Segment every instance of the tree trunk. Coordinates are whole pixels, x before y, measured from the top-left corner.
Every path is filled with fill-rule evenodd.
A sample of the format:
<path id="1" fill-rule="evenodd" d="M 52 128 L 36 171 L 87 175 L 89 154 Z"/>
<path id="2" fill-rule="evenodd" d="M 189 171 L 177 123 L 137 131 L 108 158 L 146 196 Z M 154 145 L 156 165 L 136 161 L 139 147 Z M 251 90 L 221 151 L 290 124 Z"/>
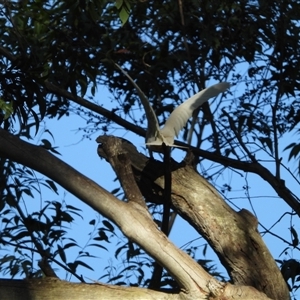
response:
<path id="1" fill-rule="evenodd" d="M 234 284 L 252 286 L 274 299 L 289 299 L 289 291 L 280 271 L 257 230 L 258 221 L 252 213 L 244 209 L 238 212 L 234 211 L 220 196 L 216 189 L 194 170 L 189 163 L 189 158 L 181 163 L 172 162 L 172 203 L 174 210 L 190 223 L 208 242 L 215 251 L 223 265 L 228 272 Z M 136 179 L 147 201 L 162 202 L 161 190 L 164 186 L 163 163 L 150 159 L 138 152 L 135 147 L 124 140 L 123 145 L 128 153 Z M 97 138 L 97 142 L 107 143 L 107 136 Z M 99 146 L 98 154 L 105 155 Z"/>

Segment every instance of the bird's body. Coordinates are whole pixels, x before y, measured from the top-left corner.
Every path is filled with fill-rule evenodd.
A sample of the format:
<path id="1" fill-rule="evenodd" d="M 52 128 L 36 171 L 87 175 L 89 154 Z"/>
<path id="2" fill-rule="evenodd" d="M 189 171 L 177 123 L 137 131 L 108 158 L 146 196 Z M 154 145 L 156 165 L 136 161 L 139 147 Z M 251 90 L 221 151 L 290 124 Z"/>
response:
<path id="1" fill-rule="evenodd" d="M 133 80 L 121 67 L 116 64 L 117 68 L 125 75 L 136 88 L 144 108 L 148 122 L 148 127 L 146 137 L 146 145 L 151 151 L 161 152 L 163 143 L 167 146 L 172 147 L 176 147 L 174 144 L 174 138 L 178 136 L 180 130 L 184 127 L 188 120 L 192 115 L 193 111 L 199 107 L 209 99 L 217 96 L 221 93 L 227 90 L 230 86 L 230 84 L 226 82 L 215 84 L 201 91 L 185 101 L 175 109 L 167 120 L 164 126 L 160 128 L 154 111 L 150 104 L 150 102 L 138 86 Z"/>

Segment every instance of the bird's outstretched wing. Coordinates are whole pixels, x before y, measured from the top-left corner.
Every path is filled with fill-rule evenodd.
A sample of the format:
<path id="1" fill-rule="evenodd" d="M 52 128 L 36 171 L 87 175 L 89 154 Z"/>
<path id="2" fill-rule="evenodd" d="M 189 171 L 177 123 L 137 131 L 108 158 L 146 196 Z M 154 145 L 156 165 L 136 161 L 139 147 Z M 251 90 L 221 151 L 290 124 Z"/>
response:
<path id="1" fill-rule="evenodd" d="M 204 103 L 209 99 L 215 97 L 221 93 L 227 90 L 230 86 L 230 84 L 226 82 L 222 82 L 224 83 L 219 83 L 211 86 L 205 89 L 188 99 L 175 109 L 167 120 L 164 126 L 161 130 L 161 134 L 170 139 L 173 138 L 178 135 L 180 131 L 185 125 L 188 120 L 192 115 L 193 111 Z"/>
<path id="2" fill-rule="evenodd" d="M 144 94 L 140 88 L 125 70 L 121 68 L 118 64 L 114 63 L 117 68 L 125 75 L 135 88 L 138 94 L 145 111 L 146 117 L 148 122 L 147 127 L 148 125 L 147 131 L 147 135 L 146 139 L 148 140 L 149 138 L 152 139 L 157 136 L 157 133 L 159 129 L 159 125 L 154 111 L 148 99 L 145 94 Z"/>

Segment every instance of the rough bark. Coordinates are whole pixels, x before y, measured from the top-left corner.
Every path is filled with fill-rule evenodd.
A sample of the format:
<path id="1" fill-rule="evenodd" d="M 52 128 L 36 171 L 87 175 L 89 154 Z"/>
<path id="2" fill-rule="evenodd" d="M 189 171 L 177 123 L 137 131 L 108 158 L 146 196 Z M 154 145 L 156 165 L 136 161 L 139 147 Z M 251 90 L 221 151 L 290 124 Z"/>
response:
<path id="1" fill-rule="evenodd" d="M 0 300 L 7 300 L 66 300 L 70 299 L 75 300 L 99 300 L 103 299 L 108 300 L 122 299 L 145 300 L 151 300 L 155 299 L 160 300 L 179 300 L 181 296 L 173 294 L 168 294 L 151 290 L 133 287 L 131 288 L 127 288 L 118 286 L 106 285 L 98 283 L 92 284 L 72 283 L 51 278 L 46 278 L 42 279 L 18 280 L 6 280 L 4 279 L 0 280 Z"/>
<path id="2" fill-rule="evenodd" d="M 179 294 L 175 294 L 133 287 L 127 287 L 115 286 L 98 283 L 90 284 L 76 283 L 72 283 L 52 278 L 42 278 L 44 279 L 16 280 L 0 279 L 0 300 L 56 300 L 108 300 L 122 299 L 143 300 L 178 300 L 185 299 Z M 249 287 L 240 287 L 232 289 L 229 285 L 221 297 L 212 295 L 205 297 L 199 297 L 199 295 L 188 299 L 199 299 L 232 300 L 236 299 L 243 300 L 269 300 L 264 295 L 253 288 Z"/>
<path id="3" fill-rule="evenodd" d="M 128 238 L 139 245 L 147 252 L 158 262 L 166 268 L 180 286 L 180 291 L 177 295 L 182 299 L 255 299 L 269 299 L 264 295 L 251 287 L 243 286 L 237 286 L 226 283 L 220 283 L 207 273 L 188 255 L 174 246 L 160 230 L 156 226 L 144 205 L 139 204 L 138 201 L 130 201 L 126 203 L 119 200 L 91 180 L 81 174 L 41 147 L 35 146 L 21 140 L 0 128 L 0 155 L 25 165 L 38 171 L 55 181 L 67 190 L 92 207 L 97 211 L 111 220 L 118 226 Z M 118 139 L 110 138 L 113 141 L 111 145 L 115 143 L 117 151 L 116 150 L 115 160 L 122 158 L 125 154 Z M 189 195 L 182 195 L 178 194 L 181 198 L 188 199 Z M 85 298 L 89 300 L 87 289 Z M 175 183 L 179 184 L 180 180 L 175 179 Z M 159 178 L 155 178 L 160 182 L 163 181 Z M 289 298 L 280 297 L 281 300 Z M 268 273 L 271 278 L 272 273 Z M 274 285 L 279 283 L 274 281 Z M 274 296 L 273 299 L 279 299 Z M 178 175 L 174 173 L 175 177 Z"/>
<path id="4" fill-rule="evenodd" d="M 236 213 L 220 196 L 213 186 L 202 177 L 189 165 L 185 162 L 179 163 L 173 161 L 172 168 L 172 204 L 174 209 L 178 213 L 185 219 L 205 238 L 216 252 L 222 263 L 227 270 L 234 284 L 243 285 L 250 285 L 263 292 L 273 299 L 289 299 L 289 294 L 287 286 L 273 258 L 258 232 L 257 227 L 258 221 L 250 212 L 244 209 Z M 154 199 L 155 202 L 163 201 L 159 194 L 164 185 L 163 168 L 163 163 L 156 161 L 150 159 L 138 152 L 134 146 L 125 141 L 123 143 L 132 162 L 132 168 L 141 189 L 148 200 Z M 107 136 L 97 138 L 99 142 L 106 143 Z M 99 147 L 99 155 L 105 155 Z"/>

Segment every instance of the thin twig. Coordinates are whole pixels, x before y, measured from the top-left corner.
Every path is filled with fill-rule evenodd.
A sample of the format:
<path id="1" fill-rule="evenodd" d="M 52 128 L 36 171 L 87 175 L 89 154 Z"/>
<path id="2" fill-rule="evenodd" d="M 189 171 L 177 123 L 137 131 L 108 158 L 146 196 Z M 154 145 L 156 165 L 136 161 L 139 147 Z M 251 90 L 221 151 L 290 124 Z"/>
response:
<path id="1" fill-rule="evenodd" d="M 231 117 L 225 109 L 223 109 L 222 112 L 227 116 L 230 126 L 231 129 L 235 135 L 235 136 L 243 149 L 251 160 L 251 161 L 255 162 L 257 161 L 256 159 L 249 150 L 244 143 L 240 134 L 239 134 L 237 129 L 234 123 L 232 118 Z"/>
<path id="2" fill-rule="evenodd" d="M 280 169 L 281 159 L 279 159 L 279 152 L 278 145 L 279 147 L 278 138 L 278 133 L 276 127 L 277 119 L 276 114 L 277 108 L 278 110 L 278 105 L 280 94 L 280 85 L 276 96 L 275 106 L 271 106 L 272 110 L 272 124 L 273 128 L 274 142 L 273 141 L 274 147 L 275 165 L 275 175 L 278 180 L 280 180 Z"/>

